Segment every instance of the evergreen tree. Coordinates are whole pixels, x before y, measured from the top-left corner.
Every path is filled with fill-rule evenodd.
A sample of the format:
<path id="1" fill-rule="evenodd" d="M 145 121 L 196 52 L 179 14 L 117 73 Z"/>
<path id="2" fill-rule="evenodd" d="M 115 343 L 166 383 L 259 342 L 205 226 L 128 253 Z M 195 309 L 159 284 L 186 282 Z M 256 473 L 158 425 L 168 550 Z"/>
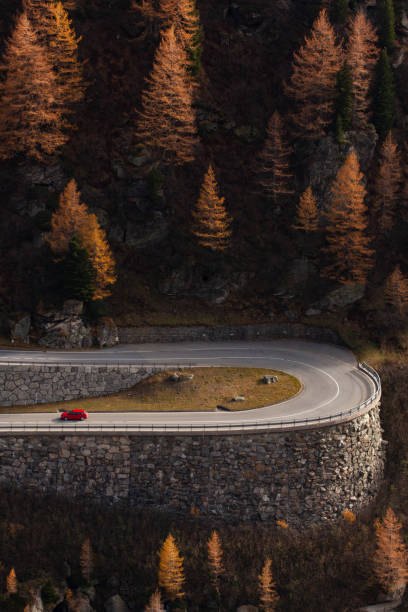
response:
<path id="1" fill-rule="evenodd" d="M 272 568 L 271 570 L 272 563 L 270 558 L 266 558 L 261 574 L 258 577 L 261 604 L 260 607 L 265 612 L 274 612 L 280 598 L 275 589 L 275 584 L 272 577 Z"/>
<path id="2" fill-rule="evenodd" d="M 395 12 L 394 7 L 393 0 L 382 0 L 381 13 L 381 21 L 380 38 L 381 46 L 386 48 L 392 50 L 394 44 L 395 38 Z"/>
<path id="3" fill-rule="evenodd" d="M 394 226 L 394 221 L 395 213 L 400 194 L 403 179 L 401 159 L 397 145 L 394 141 L 391 132 L 389 132 L 381 147 L 379 156 L 378 169 L 374 177 L 373 188 L 374 195 L 373 200 L 374 215 L 375 215 L 377 235 L 389 234 Z"/>
<path id="4" fill-rule="evenodd" d="M 220 540 L 217 532 L 214 530 L 211 536 L 207 542 L 208 559 L 211 573 L 211 580 L 214 587 L 217 593 L 218 599 L 220 598 L 220 577 L 225 571 L 222 559 L 223 553 Z"/>
<path id="5" fill-rule="evenodd" d="M 349 0 L 334 0 L 332 4 L 331 11 L 331 17 L 332 21 L 340 25 L 342 25 L 346 22 L 348 14 L 349 8 Z"/>
<path id="6" fill-rule="evenodd" d="M 193 212 L 193 225 L 192 232 L 197 238 L 200 245 L 209 248 L 213 251 L 222 251 L 228 248 L 230 244 L 231 232 L 231 219 L 224 208 L 224 198 L 219 198 L 218 187 L 212 165 L 210 164 L 201 187 L 199 199 L 196 208 Z"/>
<path id="7" fill-rule="evenodd" d="M 315 197 L 310 186 L 309 185 L 301 196 L 297 207 L 296 216 L 296 222 L 293 228 L 306 233 L 315 232 L 319 229 L 318 209 Z"/>
<path id="8" fill-rule="evenodd" d="M 361 8 L 353 19 L 351 23 L 348 45 L 347 46 L 347 59 L 351 72 L 352 79 L 353 101 L 352 117 L 354 127 L 360 129 L 364 129 L 367 125 L 370 118 L 370 108 L 371 102 L 370 93 L 375 67 L 377 60 L 379 51 L 377 45 L 377 34 L 366 14 Z"/>
<path id="9" fill-rule="evenodd" d="M 408 578 L 407 549 L 399 532 L 402 527 L 392 509 L 388 508 L 382 521 L 379 521 L 376 526 L 377 549 L 374 558 L 374 570 L 377 578 L 386 593 L 392 594 L 399 587 L 405 586 Z"/>
<path id="10" fill-rule="evenodd" d="M 366 234 L 367 222 L 366 207 L 364 203 L 366 191 L 362 181 L 363 178 L 355 152 L 351 152 L 347 158 L 344 165 L 339 169 L 331 190 L 332 197 L 327 215 L 326 239 L 327 243 L 325 250 L 330 262 L 323 271 L 323 275 L 345 284 L 364 282 L 373 264 L 372 258 L 373 252 L 368 246 L 369 240 Z"/>
<path id="11" fill-rule="evenodd" d="M 95 214 L 88 214 L 78 229 L 78 237 L 82 246 L 87 250 L 94 272 L 95 281 L 94 286 L 93 300 L 100 300 L 109 296 L 111 292 L 111 286 L 116 282 L 115 263 L 110 247 L 106 239 L 106 235 L 103 229 L 99 225 L 97 218 Z"/>
<path id="12" fill-rule="evenodd" d="M 26 14 L 22 13 L 17 19 L 13 33 L 7 42 L 1 67 L 4 77 L 0 84 L 0 158 L 10 158 L 22 153 L 38 161 L 45 161 L 47 157 L 54 154 L 68 139 L 62 132 L 62 111 L 60 107 L 62 92 L 47 57 L 46 51 L 38 42 Z"/>
<path id="13" fill-rule="evenodd" d="M 373 111 L 373 116 L 374 124 L 379 135 L 382 140 L 391 129 L 394 121 L 395 91 L 393 73 L 388 54 L 386 49 L 383 49 L 380 54 L 376 69 L 374 88 Z"/>
<path id="14" fill-rule="evenodd" d="M 401 316 L 405 315 L 407 313 L 408 301 L 408 281 L 402 274 L 399 266 L 396 266 L 393 272 L 387 279 L 384 290 L 385 302 L 391 308 L 395 317 L 395 313 Z"/>
<path id="15" fill-rule="evenodd" d="M 202 44 L 203 40 L 203 30 L 200 24 L 200 17 L 195 0 L 178 0 L 178 15 L 176 21 L 176 34 L 181 41 L 187 53 L 189 60 L 189 71 L 194 78 L 198 79 L 201 69 Z"/>
<path id="16" fill-rule="evenodd" d="M 77 188 L 76 182 L 73 178 L 60 196 L 59 207 L 52 217 L 51 222 L 51 231 L 46 240 L 55 254 L 67 252 L 70 241 L 75 237 L 79 240 L 80 247 L 86 250 L 93 268 L 93 276 L 94 280 L 92 300 L 102 299 L 110 295 L 112 285 L 116 282 L 115 267 L 114 259 L 104 231 L 100 227 L 96 215 L 89 213 L 86 205 L 80 202 L 80 193 Z"/>
<path id="17" fill-rule="evenodd" d="M 195 115 L 192 104 L 193 100 L 191 81 L 187 74 L 186 67 L 188 61 L 186 52 L 176 37 L 173 25 L 164 34 L 156 54 L 152 71 L 147 80 L 147 87 L 142 96 L 142 109 L 139 114 L 137 135 L 139 142 L 160 152 L 164 163 L 182 164 L 193 161 L 198 143 Z"/>
<path id="18" fill-rule="evenodd" d="M 351 126 L 353 102 L 353 95 L 352 91 L 353 87 L 351 69 L 346 61 L 342 68 L 337 75 L 337 86 L 338 94 L 336 102 L 336 122 L 340 122 L 341 130 L 349 130 Z M 337 128 L 338 123 L 336 125 Z"/>
<path id="19" fill-rule="evenodd" d="M 57 265 L 61 272 L 60 275 L 64 297 L 71 299 L 76 299 L 85 302 L 89 302 L 93 299 L 94 291 L 94 279 L 95 275 L 87 250 L 81 246 L 79 239 L 74 236 L 69 242 L 68 251 Z"/>
<path id="20" fill-rule="evenodd" d="M 293 72 L 285 88 L 286 94 L 294 100 L 296 109 L 292 115 L 293 126 L 295 134 L 301 138 L 314 139 L 324 134 L 326 129 L 333 121 L 334 104 L 336 95 L 336 80 L 337 74 L 342 64 L 342 48 L 336 41 L 336 36 L 333 28 L 328 19 L 326 9 L 322 9 L 313 25 L 310 35 L 305 37 L 305 41 L 299 51 L 294 53 L 293 66 Z"/>
<path id="21" fill-rule="evenodd" d="M 165 612 L 165 609 L 162 603 L 161 596 L 161 595 L 158 589 L 152 594 L 152 595 L 147 606 L 145 608 L 144 612 Z"/>
<path id="22" fill-rule="evenodd" d="M 262 194 L 273 201 L 276 206 L 284 197 L 294 193 L 290 184 L 293 176 L 290 170 L 290 161 L 291 149 L 285 140 L 283 130 L 283 124 L 279 114 L 276 110 L 268 121 L 266 136 L 263 150 L 259 157 L 257 168 L 259 189 Z"/>
<path id="23" fill-rule="evenodd" d="M 184 596 L 183 585 L 185 580 L 184 576 L 183 559 L 180 555 L 174 538 L 170 533 L 164 542 L 160 552 L 159 575 L 159 584 L 166 592 L 171 601 Z"/>
<path id="24" fill-rule="evenodd" d="M 93 571 L 93 552 L 90 540 L 88 537 L 83 543 L 81 548 L 80 559 L 81 572 L 86 581 L 89 582 L 91 578 Z"/>
<path id="25" fill-rule="evenodd" d="M 12 568 L 6 578 L 6 588 L 7 592 L 9 595 L 13 595 L 17 594 L 18 590 L 18 582 L 14 568 Z"/>

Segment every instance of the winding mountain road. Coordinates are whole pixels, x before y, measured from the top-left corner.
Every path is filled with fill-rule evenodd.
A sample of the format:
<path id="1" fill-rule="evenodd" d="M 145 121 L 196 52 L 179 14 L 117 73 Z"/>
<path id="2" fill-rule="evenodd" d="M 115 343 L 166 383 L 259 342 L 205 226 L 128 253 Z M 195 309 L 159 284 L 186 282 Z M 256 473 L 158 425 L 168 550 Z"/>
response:
<path id="1" fill-rule="evenodd" d="M 102 428 L 106 430 L 147 429 L 173 431 L 189 429 L 199 430 L 230 429 L 280 428 L 291 423 L 296 427 L 305 426 L 305 421 L 337 419 L 339 414 L 354 409 L 381 391 L 373 378 L 359 368 L 354 355 L 348 350 L 332 345 L 295 340 L 270 340 L 272 341 L 203 342 L 168 344 L 125 345 L 98 351 L 32 351 L 6 350 L 0 351 L 0 364 L 30 363 L 61 364 L 102 364 L 122 365 L 139 364 L 175 367 L 182 366 L 236 366 L 270 368 L 285 371 L 297 377 L 303 385 L 300 393 L 288 400 L 268 407 L 236 412 L 178 412 L 92 413 L 87 421 L 78 423 L 62 423 L 56 413 L 17 414 L 0 413 L 0 431 L 4 431 L 7 427 L 31 429 L 47 427 L 61 431 Z"/>

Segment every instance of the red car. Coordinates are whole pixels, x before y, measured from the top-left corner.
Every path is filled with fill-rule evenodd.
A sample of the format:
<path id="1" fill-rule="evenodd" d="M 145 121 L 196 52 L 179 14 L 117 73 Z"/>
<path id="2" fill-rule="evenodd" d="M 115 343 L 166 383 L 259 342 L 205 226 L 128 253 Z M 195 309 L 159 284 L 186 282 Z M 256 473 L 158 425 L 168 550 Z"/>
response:
<path id="1" fill-rule="evenodd" d="M 84 409 L 76 409 L 75 410 L 63 412 L 61 415 L 61 419 L 65 421 L 68 420 L 79 420 L 81 421 L 88 418 L 88 416 Z"/>

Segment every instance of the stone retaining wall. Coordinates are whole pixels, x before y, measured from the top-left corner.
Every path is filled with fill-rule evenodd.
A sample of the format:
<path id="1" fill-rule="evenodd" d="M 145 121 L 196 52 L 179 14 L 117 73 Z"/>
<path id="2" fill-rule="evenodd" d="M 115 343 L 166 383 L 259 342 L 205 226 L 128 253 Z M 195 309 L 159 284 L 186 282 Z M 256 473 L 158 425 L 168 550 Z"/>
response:
<path id="1" fill-rule="evenodd" d="M 24 365 L 0 365 L 0 406 L 36 404 L 104 395 L 127 389 L 136 384 L 141 380 L 157 372 L 160 368 L 146 367 L 138 365 L 115 366 L 109 365 L 104 366 L 79 364 L 75 365 L 43 365 L 28 364 Z"/>
<path id="2" fill-rule="evenodd" d="M 375 496 L 383 472 L 384 454 L 378 406 L 374 406 L 369 412 L 348 422 L 325 428 L 283 433 L 244 433 L 237 435 L 199 435 L 131 434 L 31 435 L 3 435 L 0 439 L 0 480 L 23 487 L 75 497 L 89 496 L 95 499 L 112 502 L 121 500 L 139 507 L 174 511 L 187 516 L 193 503 L 202 515 L 231 521 L 252 520 L 272 521 L 283 519 L 292 525 L 305 525 L 339 517 L 344 507 L 356 511 Z"/>
<path id="3" fill-rule="evenodd" d="M 180 327 L 119 327 L 119 343 L 129 344 L 171 342 L 195 341 L 250 340 L 261 338 L 299 338 L 322 342 L 339 343 L 339 337 L 333 330 L 293 323 L 277 323 L 275 324 L 231 326 L 220 326 L 210 327 L 202 326 Z"/>

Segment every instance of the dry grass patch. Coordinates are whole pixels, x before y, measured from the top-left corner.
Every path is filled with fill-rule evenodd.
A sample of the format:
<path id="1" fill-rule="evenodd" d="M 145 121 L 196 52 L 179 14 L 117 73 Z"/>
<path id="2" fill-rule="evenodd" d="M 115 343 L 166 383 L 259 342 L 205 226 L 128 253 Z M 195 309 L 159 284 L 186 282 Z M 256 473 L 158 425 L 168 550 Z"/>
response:
<path id="1" fill-rule="evenodd" d="M 51 412 L 62 408 L 67 409 L 82 408 L 89 412 L 124 411 L 214 411 L 217 405 L 222 405 L 231 410 L 249 409 L 281 402 L 298 393 L 301 388 L 300 382 L 294 377 L 286 373 L 269 369 L 221 367 L 201 367 L 181 370 L 171 370 L 159 373 L 142 381 L 132 388 L 110 396 L 13 408 L 3 408 L 1 412 Z M 267 385 L 262 380 L 265 375 L 274 375 L 278 377 L 278 382 Z M 177 382 L 172 380 L 172 375 L 175 371 L 186 378 Z M 232 401 L 236 396 L 244 396 L 246 401 Z M 190 380 L 186 377 L 192 374 L 194 378 Z"/>

